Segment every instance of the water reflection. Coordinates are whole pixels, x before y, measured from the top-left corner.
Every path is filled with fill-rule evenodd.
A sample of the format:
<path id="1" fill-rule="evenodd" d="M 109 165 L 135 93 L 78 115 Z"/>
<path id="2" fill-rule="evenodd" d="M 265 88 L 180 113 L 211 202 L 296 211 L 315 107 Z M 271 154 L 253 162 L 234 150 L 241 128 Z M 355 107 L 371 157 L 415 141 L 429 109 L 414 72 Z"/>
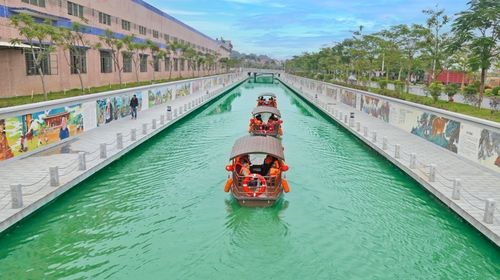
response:
<path id="1" fill-rule="evenodd" d="M 206 114 L 208 115 L 214 115 L 229 112 L 232 110 L 232 104 L 234 100 L 241 96 L 241 91 L 237 91 L 232 94 L 230 94 L 227 96 L 223 98 L 213 105 L 215 107 Z"/>

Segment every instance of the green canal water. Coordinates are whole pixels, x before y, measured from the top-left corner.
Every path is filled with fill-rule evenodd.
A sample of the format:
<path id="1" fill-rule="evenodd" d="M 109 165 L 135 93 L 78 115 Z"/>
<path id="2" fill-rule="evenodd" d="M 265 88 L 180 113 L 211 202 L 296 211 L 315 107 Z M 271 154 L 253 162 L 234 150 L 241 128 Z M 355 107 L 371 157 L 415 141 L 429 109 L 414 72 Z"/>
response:
<path id="1" fill-rule="evenodd" d="M 0 236 L 0 279 L 498 279 L 500 272 L 500 250 L 429 194 L 409 177 L 322 115 L 281 85 L 244 84 L 146 143 L 84 182 L 53 203 Z M 264 209 L 241 208 L 222 189 L 228 173 L 224 170 L 233 141 L 246 134 L 248 121 L 258 93 L 271 92 L 277 94 L 284 121 L 284 143 L 286 159 L 290 169 L 287 175 L 292 190 L 276 207 Z"/>

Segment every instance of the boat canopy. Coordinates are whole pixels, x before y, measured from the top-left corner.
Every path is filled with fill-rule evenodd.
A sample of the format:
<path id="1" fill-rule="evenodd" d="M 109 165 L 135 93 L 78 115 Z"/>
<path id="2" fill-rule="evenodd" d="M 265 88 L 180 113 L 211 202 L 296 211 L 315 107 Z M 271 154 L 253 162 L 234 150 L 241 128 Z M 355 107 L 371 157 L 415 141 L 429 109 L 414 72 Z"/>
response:
<path id="1" fill-rule="evenodd" d="M 273 114 L 279 118 L 281 118 L 281 116 L 280 112 L 277 108 L 270 106 L 259 106 L 255 108 L 254 108 L 252 112 L 252 115 L 255 115 L 265 113 L 269 113 Z"/>
<path id="2" fill-rule="evenodd" d="M 231 152 L 230 158 L 231 160 L 238 156 L 248 154 L 267 154 L 275 157 L 281 160 L 284 160 L 284 154 L 283 147 L 280 140 L 274 137 L 258 136 L 246 136 L 237 140 L 234 145 Z"/>
<path id="3" fill-rule="evenodd" d="M 271 97 L 276 98 L 276 95 L 273 93 L 262 93 L 264 94 L 260 94 L 259 97 L 259 98 L 262 97 Z"/>

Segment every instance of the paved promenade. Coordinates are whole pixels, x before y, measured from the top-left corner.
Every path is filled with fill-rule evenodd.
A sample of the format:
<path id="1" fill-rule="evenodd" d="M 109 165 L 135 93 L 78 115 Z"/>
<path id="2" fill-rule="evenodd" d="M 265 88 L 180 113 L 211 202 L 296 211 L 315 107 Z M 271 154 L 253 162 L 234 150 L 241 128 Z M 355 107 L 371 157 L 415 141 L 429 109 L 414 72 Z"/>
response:
<path id="1" fill-rule="evenodd" d="M 0 233 L 53 200 L 71 188 L 139 145 L 198 108 L 224 92 L 229 88 L 239 83 L 237 82 L 232 85 L 214 91 L 208 94 L 195 94 L 179 98 L 171 102 L 139 113 L 137 121 L 124 118 L 86 132 L 71 141 L 45 151 L 34 154 L 26 158 L 11 161 L 0 164 Z M 172 110 L 171 116 L 167 112 L 167 106 L 171 106 Z M 54 167 L 51 172 L 46 166 Z M 51 176 L 50 172 L 58 174 Z"/>
<path id="2" fill-rule="evenodd" d="M 500 203 L 500 174 L 463 158 L 424 139 L 406 132 L 383 121 L 361 112 L 340 102 L 336 103 L 334 99 L 309 89 L 300 90 L 300 83 L 295 84 L 282 78 L 282 81 L 311 102 L 337 122 L 404 171 L 412 177 L 449 207 L 486 236 L 498 246 L 500 246 L 500 210 L 493 210 L 492 215 L 485 215 L 487 207 L 495 209 L 495 204 Z M 355 112 L 355 119 L 350 122 L 349 117 L 350 112 Z"/>

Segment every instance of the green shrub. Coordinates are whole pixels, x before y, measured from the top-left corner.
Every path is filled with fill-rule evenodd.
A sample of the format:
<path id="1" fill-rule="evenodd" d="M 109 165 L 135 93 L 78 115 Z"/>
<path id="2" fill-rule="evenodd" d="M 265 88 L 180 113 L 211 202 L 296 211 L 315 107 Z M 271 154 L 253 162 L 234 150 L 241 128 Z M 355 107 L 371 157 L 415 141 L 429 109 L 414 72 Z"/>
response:
<path id="1" fill-rule="evenodd" d="M 444 91 L 449 98 L 449 101 L 453 101 L 453 96 L 457 94 L 459 89 L 459 86 L 456 84 L 449 84 L 445 86 Z"/>
<path id="2" fill-rule="evenodd" d="M 479 91 L 479 86 L 478 88 L 477 83 L 473 83 L 466 86 L 463 91 L 464 99 L 465 102 L 472 105 L 477 105 L 479 101 L 479 97 L 477 95 Z"/>
<path id="3" fill-rule="evenodd" d="M 427 87 L 427 90 L 432 97 L 435 103 L 436 102 L 437 102 L 442 92 L 442 86 L 440 83 L 434 82 Z"/>
<path id="4" fill-rule="evenodd" d="M 498 96 L 499 95 L 500 87 L 500 86 L 496 86 L 498 87 L 494 87 L 492 90 L 492 93 L 490 93 L 494 96 Z"/>
<path id="5" fill-rule="evenodd" d="M 386 89 L 387 87 L 388 81 L 386 80 L 380 80 L 379 79 L 378 84 L 381 90 L 382 89 Z"/>
<path id="6" fill-rule="evenodd" d="M 405 83 L 406 82 L 397 80 L 393 82 L 395 88 L 395 92 L 396 91 L 400 93 L 404 91 L 404 87 Z"/>

